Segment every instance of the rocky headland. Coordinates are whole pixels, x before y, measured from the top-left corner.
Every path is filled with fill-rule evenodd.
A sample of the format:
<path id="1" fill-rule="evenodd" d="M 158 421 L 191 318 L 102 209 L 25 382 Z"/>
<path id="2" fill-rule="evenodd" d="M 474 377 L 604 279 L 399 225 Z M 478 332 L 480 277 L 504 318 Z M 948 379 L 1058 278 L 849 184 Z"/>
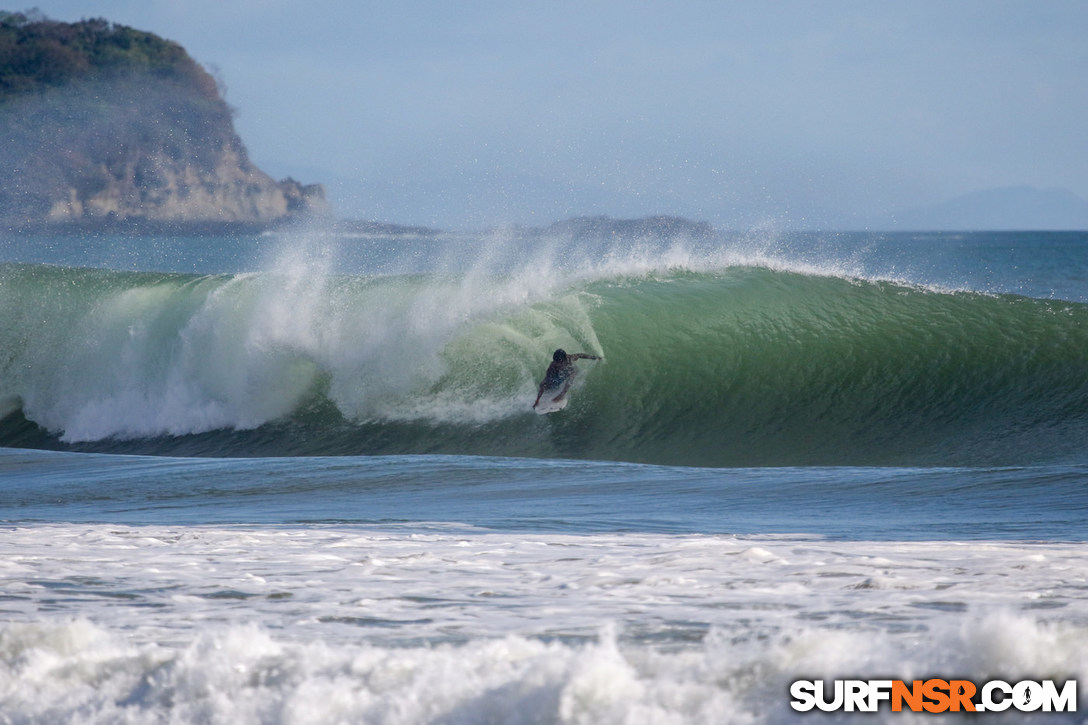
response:
<path id="1" fill-rule="evenodd" d="M 254 165 L 233 126 L 231 110 L 220 94 L 214 78 L 179 45 L 152 34 L 98 19 L 63 24 L 32 13 L 0 13 L 0 194 L 0 223 L 9 228 L 49 226 L 202 225 L 268 225 L 328 211 L 322 185 L 304 185 L 292 179 L 276 181 Z"/>

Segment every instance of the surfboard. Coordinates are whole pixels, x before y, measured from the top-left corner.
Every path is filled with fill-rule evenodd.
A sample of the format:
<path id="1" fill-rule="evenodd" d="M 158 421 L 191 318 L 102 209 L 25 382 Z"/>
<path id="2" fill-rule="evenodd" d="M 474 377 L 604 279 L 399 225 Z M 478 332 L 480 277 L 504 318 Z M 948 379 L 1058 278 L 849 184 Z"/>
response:
<path id="1" fill-rule="evenodd" d="M 569 401 L 570 395 L 570 391 L 558 401 L 554 398 L 562 392 L 562 388 L 545 390 L 539 402 L 534 410 L 537 414 L 542 415 L 556 412 L 565 408 Z"/>

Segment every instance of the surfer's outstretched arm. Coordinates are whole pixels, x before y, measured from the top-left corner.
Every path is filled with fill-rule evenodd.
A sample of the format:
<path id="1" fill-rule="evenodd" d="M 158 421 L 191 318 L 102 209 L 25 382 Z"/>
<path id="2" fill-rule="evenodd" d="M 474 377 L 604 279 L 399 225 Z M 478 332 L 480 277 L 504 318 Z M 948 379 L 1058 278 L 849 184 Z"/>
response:
<path id="1" fill-rule="evenodd" d="M 601 360 L 602 358 L 596 355 L 583 353 L 578 353 L 574 354 L 568 355 L 568 358 L 572 360 L 582 359 L 595 360 Z"/>

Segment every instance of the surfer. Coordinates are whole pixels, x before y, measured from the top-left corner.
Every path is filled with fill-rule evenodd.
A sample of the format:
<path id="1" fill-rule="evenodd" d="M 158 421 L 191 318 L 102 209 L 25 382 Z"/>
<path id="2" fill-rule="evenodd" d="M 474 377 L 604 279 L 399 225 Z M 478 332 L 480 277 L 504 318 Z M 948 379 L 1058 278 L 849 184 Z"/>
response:
<path id="1" fill-rule="evenodd" d="M 533 405 L 535 410 L 545 390 L 561 390 L 553 399 L 553 402 L 561 401 L 568 391 L 577 371 L 573 363 L 577 359 L 600 360 L 599 356 L 582 353 L 568 354 L 562 349 L 557 349 L 553 355 L 553 360 L 546 372 L 545 376 L 538 389 L 538 395 Z"/>

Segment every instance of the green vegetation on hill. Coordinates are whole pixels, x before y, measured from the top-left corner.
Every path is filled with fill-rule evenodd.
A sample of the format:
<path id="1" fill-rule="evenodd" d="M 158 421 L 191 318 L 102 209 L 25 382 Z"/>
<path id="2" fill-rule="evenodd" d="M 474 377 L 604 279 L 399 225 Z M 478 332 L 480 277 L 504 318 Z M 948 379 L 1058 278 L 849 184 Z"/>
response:
<path id="1" fill-rule="evenodd" d="M 122 74 L 140 73 L 180 83 L 208 98 L 218 98 L 215 81 L 186 52 L 180 45 L 152 34 L 99 19 L 90 19 L 75 23 L 64 23 L 50 20 L 34 11 L 19 14 L 0 10 L 0 103 L 20 94 L 59 86 L 73 80 L 94 80 Z"/>

